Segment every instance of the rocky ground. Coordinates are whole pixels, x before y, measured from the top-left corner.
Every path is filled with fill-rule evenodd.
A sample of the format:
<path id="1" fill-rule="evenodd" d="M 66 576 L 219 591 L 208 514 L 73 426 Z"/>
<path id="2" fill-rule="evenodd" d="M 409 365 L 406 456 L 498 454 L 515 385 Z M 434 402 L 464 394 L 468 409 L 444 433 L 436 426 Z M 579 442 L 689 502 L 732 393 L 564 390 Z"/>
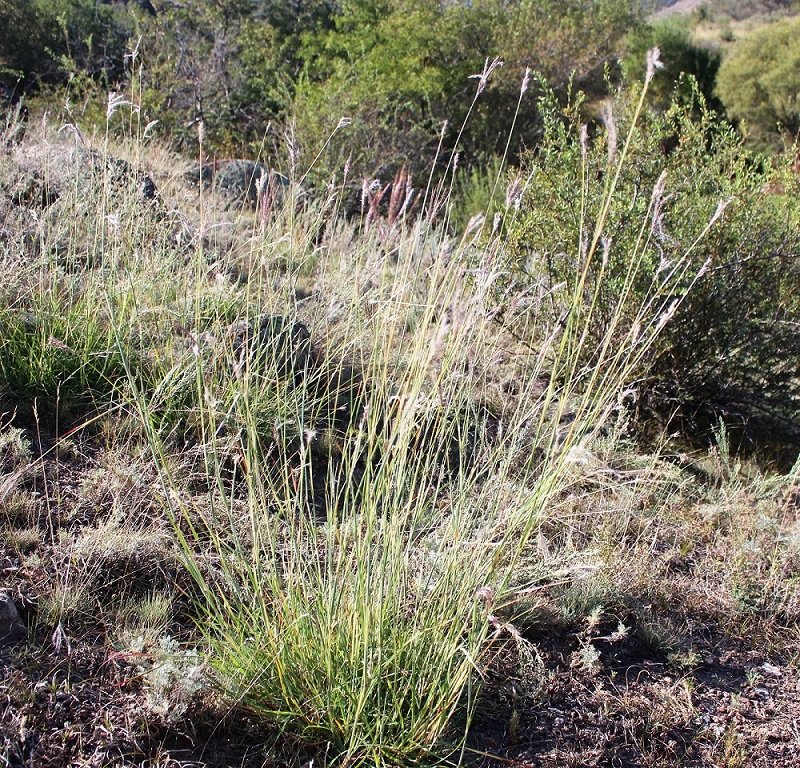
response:
<path id="1" fill-rule="evenodd" d="M 70 448 L 15 469 L 7 451 L 0 484 L 7 524 L 0 548 L 0 585 L 19 616 L 17 625 L 0 648 L 0 766 L 100 766 L 123 765 L 194 767 L 310 765 L 311 757 L 276 746 L 275 735 L 242 713 L 221 708 L 203 682 L 202 664 L 179 640 L 191 639 L 191 584 L 170 554 L 165 531 L 145 497 L 155 494 L 146 471 L 128 477 L 127 499 L 149 515 L 149 527 L 129 542 L 86 550 L 87 531 L 101 531 L 108 545 L 112 529 L 102 527 L 126 468 L 94 439 L 75 437 Z M 469 735 L 464 760 L 483 767 L 528 766 L 547 768 L 618 766 L 743 766 L 761 768 L 800 766 L 800 677 L 797 666 L 798 626 L 794 615 L 728 620 L 712 600 L 688 610 L 682 595 L 655 608 L 607 598 L 605 608 L 564 613 L 564 588 L 544 582 L 530 611 L 505 625 L 498 619 L 498 644 Z M 124 595 L 126 603 L 168 593 L 170 610 L 162 622 L 131 624 L 117 597 Z M 714 589 L 713 580 L 670 552 L 668 570 L 677 576 L 671 590 Z M 62 600 L 60 620 L 53 625 L 53 599 Z M 83 590 L 81 600 L 69 608 L 71 592 Z M 648 625 L 643 616 L 661 617 Z M 81 564 L 77 553 L 90 552 Z"/>
<path id="2" fill-rule="evenodd" d="M 507 765 L 547 768 L 618 766 L 683 766 L 695 768 L 718 766 L 785 767 L 800 766 L 800 675 L 784 654 L 757 648 L 743 640 L 717 636 L 712 627 L 697 628 L 690 642 L 699 659 L 691 669 L 681 671 L 632 640 L 602 649 L 590 669 L 575 661 L 580 652 L 580 632 L 563 629 L 532 638 L 545 680 L 535 700 L 517 701 L 510 686 L 488 687 L 469 736 L 468 762 L 491 768 Z M 116 651 L 99 637 L 70 638 L 56 633 L 3 648 L 1 660 L 0 756 L 5 766 L 51 766 L 168 765 L 174 768 L 286 765 L 287 755 L 271 750 L 271 737 L 241 713 L 218 711 L 198 690 L 187 705 L 160 702 L 152 687 L 154 654 Z M 13 568 L 5 557 L 4 580 Z"/>

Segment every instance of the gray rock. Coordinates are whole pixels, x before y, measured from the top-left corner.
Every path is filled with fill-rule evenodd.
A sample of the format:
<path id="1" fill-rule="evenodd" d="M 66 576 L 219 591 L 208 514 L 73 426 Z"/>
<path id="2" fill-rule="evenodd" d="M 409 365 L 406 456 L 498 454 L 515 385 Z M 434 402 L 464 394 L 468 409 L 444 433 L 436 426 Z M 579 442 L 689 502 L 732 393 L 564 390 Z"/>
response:
<path id="1" fill-rule="evenodd" d="M 27 631 L 20 617 L 15 604 L 9 593 L 5 592 L 0 592 L 0 646 L 22 640 L 27 636 Z"/>
<path id="2" fill-rule="evenodd" d="M 110 156 L 104 156 L 96 151 L 92 150 L 85 153 L 85 160 L 92 169 L 95 176 L 111 185 L 112 191 L 121 192 L 135 191 L 142 201 L 154 200 L 157 195 L 157 188 L 152 178 L 122 158 Z"/>
<path id="3" fill-rule="evenodd" d="M 46 179 L 38 169 L 33 169 L 28 171 L 17 169 L 15 173 L 10 174 L 0 185 L 0 192 L 10 200 L 14 205 L 27 207 L 44 209 L 54 203 L 59 198 L 59 192 L 54 184 Z"/>
<path id="4" fill-rule="evenodd" d="M 215 187 L 232 200 L 253 206 L 257 204 L 260 192 L 269 182 L 271 174 L 269 169 L 261 163 L 244 160 L 233 160 L 224 164 L 217 170 L 214 181 Z"/>
<path id="5" fill-rule="evenodd" d="M 71 145 L 66 141 L 43 145 L 30 145 L 21 147 L 13 153 L 14 170 L 0 183 L 0 194 L 15 205 L 44 209 L 57 202 L 63 194 L 77 190 L 79 194 L 102 187 L 109 196 L 120 196 L 133 195 L 144 203 L 155 200 L 158 195 L 155 183 L 151 177 L 124 159 L 102 154 L 83 145 Z"/>
<path id="6" fill-rule="evenodd" d="M 204 186 L 211 187 L 228 200 L 230 205 L 255 208 L 262 202 L 272 208 L 279 208 L 283 205 L 291 185 L 290 179 L 258 162 L 238 159 L 217 162 L 194 169 L 187 174 L 187 180 L 196 184 L 202 181 Z M 298 197 L 305 195 L 304 190 L 298 189 Z"/>

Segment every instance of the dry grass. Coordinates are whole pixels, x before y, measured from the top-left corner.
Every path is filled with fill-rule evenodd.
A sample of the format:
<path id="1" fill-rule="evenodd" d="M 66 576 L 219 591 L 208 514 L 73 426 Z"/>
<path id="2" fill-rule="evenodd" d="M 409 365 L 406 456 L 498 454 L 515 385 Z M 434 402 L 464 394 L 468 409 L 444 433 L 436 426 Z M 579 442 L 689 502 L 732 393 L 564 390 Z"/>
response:
<path id="1" fill-rule="evenodd" d="M 779 477 L 730 455 L 722 432 L 714 449 L 688 457 L 665 450 L 644 454 L 630 438 L 618 394 L 622 376 L 591 402 L 550 375 L 562 352 L 549 339 L 525 340 L 502 325 L 486 290 L 494 278 L 489 258 L 472 270 L 480 240 L 462 241 L 421 219 L 403 223 L 399 177 L 382 214 L 379 196 L 369 200 L 369 229 L 329 216 L 337 201 L 308 202 L 308 210 L 240 211 L 183 181 L 184 165 L 159 147 L 101 148 L 148 172 L 159 188 L 158 204 L 143 204 L 132 190 L 81 189 L 67 160 L 76 138 L 33 133 L 3 161 L 2 177 L 60 184 L 64 196 L 43 209 L 4 190 L 0 210 L 6 241 L 2 312 L 17 313 L 45 294 L 80 299 L 82 317 L 111 333 L 127 365 L 103 397 L 66 409 L 0 407 L 0 566 L 29 626 L 28 642 L 8 653 L 0 761 L 34 760 L 98 765 L 129 758 L 148 765 L 329 764 L 341 759 L 405 764 L 437 755 L 492 765 L 492 756 L 547 765 L 598 765 L 609 759 L 633 765 L 760 765 L 777 753 L 737 709 L 770 701 L 790 705 L 770 676 L 795 684 L 800 612 L 798 470 Z M 298 317 L 309 327 L 316 357 L 312 374 L 294 378 L 234 365 L 230 337 L 236 321 L 268 314 Z M 742 678 L 732 694 L 711 676 L 731 669 Z M 422 705 L 407 703 L 405 680 L 414 678 Z M 773 715 L 776 733 L 789 744 L 789 724 Z M 396 653 L 389 679 L 378 655 Z"/>

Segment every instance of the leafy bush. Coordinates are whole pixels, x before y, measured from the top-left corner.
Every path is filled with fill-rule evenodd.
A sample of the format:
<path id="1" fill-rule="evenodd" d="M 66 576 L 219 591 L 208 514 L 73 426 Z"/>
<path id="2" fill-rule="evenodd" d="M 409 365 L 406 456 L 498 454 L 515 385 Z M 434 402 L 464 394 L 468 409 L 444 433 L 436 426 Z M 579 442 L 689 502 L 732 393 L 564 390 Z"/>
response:
<path id="1" fill-rule="evenodd" d="M 113 4 L 97 3 L 91 0 L 8 0 L 0 4 L 0 26 L 3 30 L 3 45 L 0 54 L 0 75 L 9 74 L 23 80 L 26 90 L 41 82 L 50 84 L 64 82 L 68 77 L 77 73 L 84 74 L 108 84 L 122 76 L 124 47 L 131 32 L 130 19 L 123 11 L 118 11 Z"/>
<path id="2" fill-rule="evenodd" d="M 546 132 L 540 147 L 525 157 L 526 190 L 518 213 L 510 225 L 510 246 L 504 255 L 511 280 L 529 290 L 547 294 L 553 304 L 541 322 L 557 323 L 575 290 L 583 291 L 587 304 L 597 304 L 597 325 L 590 330 L 582 364 L 590 371 L 609 323 L 619 323 L 620 300 L 630 292 L 662 309 L 666 328 L 640 369 L 641 409 L 669 417 L 676 414 L 691 433 L 709 432 L 722 417 L 754 439 L 780 438 L 800 446 L 796 419 L 800 412 L 800 333 L 791 319 L 798 311 L 797 281 L 800 238 L 797 227 L 798 211 L 790 196 L 768 194 L 773 173 L 743 148 L 741 138 L 709 109 L 696 89 L 691 100 L 677 99 L 666 112 L 648 110 L 631 130 L 632 105 L 623 95 L 607 106 L 605 124 L 590 134 L 580 122 L 576 103 L 562 113 L 551 95 L 542 101 Z M 616 190 L 601 229 L 594 224 L 604 216 L 604 199 L 611 184 Z M 627 316 L 621 325 L 636 333 L 638 316 Z M 678 274 L 675 267 L 688 254 L 689 268 Z M 797 188 L 787 167 L 784 185 Z M 630 135 L 624 146 L 618 137 Z"/>
<path id="3" fill-rule="evenodd" d="M 65 85 L 64 101 L 71 101 L 82 120 L 105 129 L 103 104 L 107 90 L 123 88 L 132 93 L 144 116 L 181 148 L 195 150 L 198 124 L 205 127 L 205 146 L 209 154 L 265 156 L 269 164 L 287 172 L 316 165 L 315 176 L 325 182 L 350 159 L 351 178 L 381 176 L 386 182 L 404 163 L 415 178 L 426 177 L 437 157 L 447 162 L 457 143 L 462 166 L 503 154 L 513 125 L 518 127 L 510 148 L 515 158 L 523 142 L 533 142 L 537 129 L 533 99 L 518 100 L 526 69 L 541 71 L 561 90 L 566 90 L 573 76 L 587 88 L 603 92 L 602 70 L 638 14 L 628 0 L 605 0 L 599 3 L 516 0 L 477 0 L 471 3 L 442 3 L 437 0 L 305 0 L 287 3 L 203 0 L 193 3 L 166 3 L 150 16 L 133 4 L 116 4 L 70 3 L 36 3 L 30 15 L 14 0 L 3 11 L 12 31 L 8 57 L 0 62 L 8 70 Z M 476 105 L 471 78 L 497 57 L 505 61 Z M 351 118 L 350 129 L 327 143 L 342 117 Z M 36 41 L 32 49 L 25 46 L 26 38 Z"/>
<path id="4" fill-rule="evenodd" d="M 143 108 L 150 117 L 160 120 L 159 130 L 173 137 L 179 147 L 193 149 L 196 145 L 198 123 L 202 120 L 206 133 L 206 145 L 210 151 L 234 156 L 245 148 L 254 156 L 260 151 L 270 121 L 285 121 L 299 67 L 296 50 L 302 37 L 319 22 L 324 24 L 326 2 L 303 4 L 307 12 L 301 13 L 297 4 L 257 4 L 237 1 L 222 4 L 204 0 L 196 3 L 166 6 L 157 17 L 146 19 L 142 26 L 142 58 L 145 64 L 143 70 L 133 73 L 133 91 L 140 93 Z M 318 11 L 307 10 L 312 4 Z"/>
<path id="5" fill-rule="evenodd" d="M 521 85 L 528 69 L 543 72 L 563 91 L 574 76 L 603 90 L 602 65 L 611 57 L 615 44 L 637 16 L 629 3 L 616 0 L 600 3 L 484 0 L 472 3 L 441 3 L 436 0 L 353 0 L 343 3 L 333 29 L 306 42 L 306 77 L 299 82 L 294 106 L 299 144 L 315 150 L 324 144 L 342 116 L 353 118 L 350 128 L 334 141 L 319 173 L 324 177 L 343 166 L 348 158 L 355 177 L 390 176 L 404 163 L 415 176 L 426 175 L 443 149 L 445 162 L 456 147 L 467 165 L 502 154 L 514 125 L 522 126 L 511 146 L 515 157 L 523 141 L 532 142 L 538 128 L 533 99 L 519 100 Z M 495 57 L 504 61 L 503 69 L 496 72 L 479 100 L 473 104 L 474 88 L 472 82 Z"/>
<path id="6" fill-rule="evenodd" d="M 782 137 L 792 144 L 800 135 L 800 102 L 797 94 L 800 87 L 800 18 L 792 18 L 768 25 L 737 43 L 723 61 L 718 75 L 718 94 L 731 116 L 746 123 L 751 137 L 758 145 L 780 149 Z"/>

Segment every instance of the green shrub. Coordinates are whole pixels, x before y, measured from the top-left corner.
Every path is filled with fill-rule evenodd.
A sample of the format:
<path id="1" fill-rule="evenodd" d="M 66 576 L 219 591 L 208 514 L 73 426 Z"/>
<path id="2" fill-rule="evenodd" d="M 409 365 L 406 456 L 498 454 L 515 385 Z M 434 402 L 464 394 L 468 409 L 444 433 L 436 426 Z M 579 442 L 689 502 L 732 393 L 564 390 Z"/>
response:
<path id="1" fill-rule="evenodd" d="M 436 160 L 447 160 L 456 148 L 464 165 L 486 161 L 494 155 L 502 155 L 510 138 L 514 157 L 524 142 L 532 143 L 538 129 L 533 98 L 518 100 L 527 70 L 543 72 L 564 91 L 574 77 L 603 89 L 602 68 L 620 37 L 637 18 L 630 4 L 616 0 L 600 3 L 481 0 L 473 3 L 441 3 L 436 0 L 352 0 L 343 4 L 334 29 L 307 41 L 305 77 L 299 81 L 293 106 L 299 147 L 315 154 L 345 115 L 353 120 L 347 131 L 336 138 L 321 163 L 320 174 L 324 179 L 348 161 L 355 177 L 390 177 L 404 163 L 414 176 L 425 178 Z M 475 79 L 495 57 L 505 62 L 493 75 L 480 99 L 473 103 Z M 516 136 L 509 136 L 516 123 Z"/>
<path id="2" fill-rule="evenodd" d="M 122 75 L 124 47 L 131 31 L 130 19 L 124 11 L 116 9 L 114 4 L 99 3 L 88 0 L 6 0 L 0 4 L 0 27 L 3 31 L 3 44 L 0 53 L 0 76 L 9 72 L 24 81 L 25 88 L 29 89 L 41 83 L 52 84 L 61 83 L 76 73 L 85 74 L 109 84 Z"/>
<path id="3" fill-rule="evenodd" d="M 283 130 L 289 124 L 295 90 L 305 67 L 305 45 L 332 28 L 337 5 L 330 0 L 305 0 L 296 3 L 250 2 L 218 2 L 203 0 L 191 4 L 166 4 L 156 17 L 141 20 L 141 53 L 145 68 L 131 73 L 131 90 L 141 95 L 142 106 L 150 119 L 159 119 L 159 131 L 171 137 L 181 149 L 195 150 L 199 121 L 204 124 L 206 151 L 219 155 L 267 155 L 270 163 L 288 171 L 288 163 L 281 139 Z"/>
<path id="4" fill-rule="evenodd" d="M 623 147 L 620 137 L 628 134 L 632 111 L 629 100 L 621 96 L 606 108 L 606 123 L 590 135 L 579 120 L 577 103 L 561 113 L 552 95 L 542 101 L 546 131 L 541 145 L 526 157 L 523 167 L 528 180 L 519 212 L 510 225 L 510 247 L 504 252 L 510 281 L 547 298 L 539 307 L 540 322 L 557 323 L 576 290 L 584 292 L 586 304 L 597 306 L 597 323 L 589 332 L 582 363 L 590 371 L 609 324 L 619 323 L 620 301 L 630 292 L 660 309 L 667 327 L 640 370 L 640 407 L 664 415 L 677 414 L 690 432 L 708 433 L 720 417 L 745 430 L 750 437 L 779 436 L 797 445 L 800 437 L 793 421 L 800 413 L 800 333 L 791 319 L 799 311 L 796 288 L 800 239 L 793 196 L 769 194 L 774 173 L 742 146 L 741 139 L 707 107 L 696 89 L 691 100 L 676 100 L 666 112 L 647 110 Z M 616 191 L 601 229 L 594 226 L 603 216 L 607 189 L 614 183 Z M 627 316 L 621 326 L 636 333 L 639 317 Z M 684 255 L 690 256 L 690 268 L 677 274 L 675 270 Z M 784 185 L 797 186 L 786 167 Z M 606 244 L 592 251 L 592 242 Z"/>
<path id="5" fill-rule="evenodd" d="M 780 148 L 782 138 L 792 144 L 800 135 L 800 101 L 797 96 L 800 85 L 800 18 L 793 18 L 771 24 L 736 43 L 723 61 L 718 74 L 718 94 L 731 116 L 745 123 L 750 136 L 757 145 L 774 149 Z"/>
<path id="6" fill-rule="evenodd" d="M 147 122 L 158 120 L 155 130 L 174 139 L 179 148 L 195 150 L 198 124 L 205 125 L 205 150 L 211 155 L 264 154 L 270 164 L 286 171 L 309 168 L 324 145 L 314 176 L 325 182 L 350 159 L 351 177 L 391 177 L 404 163 L 415 177 L 426 178 L 437 156 L 447 162 L 457 143 L 463 166 L 503 153 L 516 117 L 518 129 L 511 146 L 514 157 L 524 141 L 533 142 L 537 129 L 533 99 L 517 102 L 526 69 L 541 71 L 563 91 L 574 76 L 586 87 L 603 91 L 602 68 L 638 15 L 627 0 L 605 0 L 599 3 L 516 0 L 478 0 L 472 3 L 442 3 L 437 0 L 312 0 L 300 3 L 202 2 L 163 5 L 156 16 L 144 15 L 135 5 L 80 3 L 36 3 L 28 16 L 16 0 L 0 8 L 12 30 L 8 56 L 0 61 L 4 68 L 61 85 L 70 80 L 58 100 L 71 102 L 75 110 L 88 109 L 82 119 L 104 129 L 103 110 L 91 105 L 121 86 L 133 93 Z M 474 85 L 470 80 L 497 56 L 505 62 L 478 103 L 473 105 Z M 326 145 L 342 117 L 352 118 L 350 130 Z M 295 120 L 287 149 L 285 132 Z M 136 49 L 139 67 L 129 54 Z"/>

